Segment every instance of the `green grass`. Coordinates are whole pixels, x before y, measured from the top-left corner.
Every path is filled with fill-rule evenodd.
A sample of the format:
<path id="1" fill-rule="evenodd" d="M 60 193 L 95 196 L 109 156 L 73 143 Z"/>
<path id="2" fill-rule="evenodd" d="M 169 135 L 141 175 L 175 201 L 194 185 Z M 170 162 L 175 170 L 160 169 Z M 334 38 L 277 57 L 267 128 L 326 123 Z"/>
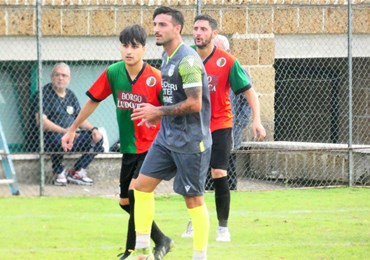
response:
<path id="1" fill-rule="evenodd" d="M 232 243 L 215 242 L 216 218 L 213 193 L 207 194 L 206 198 L 211 218 L 211 225 L 208 254 L 208 260 L 239 259 L 368 259 L 370 250 L 370 189 L 338 188 L 332 189 L 283 190 L 277 191 L 232 193 L 232 210 L 229 224 L 232 236 Z M 10 198 L 0 198 L 0 259 L 117 259 L 116 255 L 122 251 L 126 232 L 127 215 L 118 206 L 118 198 L 86 197 L 48 197 L 34 198 L 12 197 Z M 191 259 L 192 251 L 192 240 L 180 238 L 189 218 L 182 196 L 174 195 L 156 197 L 156 221 L 168 235 L 175 240 L 176 248 L 165 259 Z"/>

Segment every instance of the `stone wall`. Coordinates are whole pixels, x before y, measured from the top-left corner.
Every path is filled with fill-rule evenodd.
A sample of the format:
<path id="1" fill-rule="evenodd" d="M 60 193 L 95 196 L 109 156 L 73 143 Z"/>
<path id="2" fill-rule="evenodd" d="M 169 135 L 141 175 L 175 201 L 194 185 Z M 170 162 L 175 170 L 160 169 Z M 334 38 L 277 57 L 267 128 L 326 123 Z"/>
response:
<path id="1" fill-rule="evenodd" d="M 274 0 L 210 0 L 203 2 L 202 12 L 213 16 L 219 21 L 220 33 L 231 36 L 231 46 L 233 54 L 237 56 L 250 73 L 256 90 L 260 98 L 262 119 L 267 131 L 267 140 L 273 140 L 274 132 L 274 110 L 275 76 L 274 66 L 275 52 L 275 35 L 285 35 L 292 34 L 296 35 L 319 34 L 323 35 L 338 34 L 345 34 L 347 30 L 347 1 L 341 0 L 318 0 L 314 1 L 306 0 L 296 1 Z M 122 28 L 130 24 L 137 23 L 143 25 L 147 32 L 152 36 L 152 13 L 155 6 L 160 4 L 173 5 L 184 13 L 186 23 L 183 33 L 190 36 L 192 29 L 192 22 L 196 14 L 197 1 L 193 0 L 169 0 L 163 1 L 155 0 L 45 0 L 42 3 L 42 35 L 47 36 L 86 36 L 90 37 L 105 36 L 116 36 Z M 36 0 L 0 0 L 0 37 L 15 36 L 34 36 L 36 32 Z M 370 34 L 370 0 L 353 1 L 353 33 L 358 34 Z M 247 140 L 251 139 L 247 132 Z"/>

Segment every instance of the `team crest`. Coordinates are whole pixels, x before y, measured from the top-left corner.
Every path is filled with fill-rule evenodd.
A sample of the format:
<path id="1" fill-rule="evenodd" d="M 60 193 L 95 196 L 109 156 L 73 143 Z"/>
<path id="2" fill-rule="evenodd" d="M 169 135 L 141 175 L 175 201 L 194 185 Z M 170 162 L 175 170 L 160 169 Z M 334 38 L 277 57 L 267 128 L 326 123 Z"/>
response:
<path id="1" fill-rule="evenodd" d="M 223 57 L 222 57 L 218 59 L 216 63 L 218 67 L 222 67 L 226 65 L 226 59 Z"/>
<path id="2" fill-rule="evenodd" d="M 147 78 L 146 82 L 147 86 L 152 87 L 156 84 L 157 81 L 155 77 L 153 76 L 151 76 Z"/>
<path id="3" fill-rule="evenodd" d="M 170 77 L 174 74 L 175 66 L 176 65 L 171 64 L 169 69 L 168 72 L 168 76 L 170 76 Z"/>
<path id="4" fill-rule="evenodd" d="M 69 115 L 72 115 L 74 113 L 74 109 L 73 106 L 67 106 L 66 110 Z"/>

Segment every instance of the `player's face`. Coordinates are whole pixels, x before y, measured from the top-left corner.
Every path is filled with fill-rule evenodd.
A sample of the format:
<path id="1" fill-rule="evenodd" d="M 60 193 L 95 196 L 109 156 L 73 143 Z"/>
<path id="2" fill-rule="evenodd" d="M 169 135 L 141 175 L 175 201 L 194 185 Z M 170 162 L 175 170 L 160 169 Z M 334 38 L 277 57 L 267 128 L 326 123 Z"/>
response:
<path id="1" fill-rule="evenodd" d="M 197 47 L 201 49 L 206 47 L 210 44 L 211 44 L 213 39 L 215 35 L 215 33 L 211 28 L 208 21 L 204 20 L 199 20 L 194 23 L 193 28 L 193 35 L 194 43 Z"/>
<path id="2" fill-rule="evenodd" d="M 56 67 L 52 75 L 52 84 L 55 88 L 60 89 L 65 89 L 68 85 L 70 81 L 70 71 L 68 68 L 64 67 Z"/>
<path id="3" fill-rule="evenodd" d="M 170 15 L 164 14 L 160 14 L 155 17 L 153 22 L 154 28 L 154 32 L 156 43 L 156 45 L 160 46 L 164 46 L 170 42 L 179 34 L 180 34 L 180 30 L 181 26 L 179 25 L 174 25 L 172 21 L 172 17 Z"/>
<path id="4" fill-rule="evenodd" d="M 137 43 L 138 44 L 122 44 L 120 49 L 122 60 L 129 66 L 133 66 L 137 64 L 142 61 L 143 56 L 145 51 L 145 47 L 141 44 Z"/>

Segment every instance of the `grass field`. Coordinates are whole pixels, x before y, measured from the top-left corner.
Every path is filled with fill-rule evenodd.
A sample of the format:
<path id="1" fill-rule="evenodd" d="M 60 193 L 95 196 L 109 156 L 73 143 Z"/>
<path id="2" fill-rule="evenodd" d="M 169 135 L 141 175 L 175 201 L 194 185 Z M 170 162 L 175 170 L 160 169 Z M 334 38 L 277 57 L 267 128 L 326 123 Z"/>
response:
<path id="1" fill-rule="evenodd" d="M 206 198 L 211 218 L 211 224 L 208 260 L 239 259 L 370 259 L 370 189 L 336 188 L 338 189 L 327 189 L 286 190 L 263 192 L 232 192 L 232 206 L 230 224 L 232 243 L 215 242 L 216 218 L 213 193 L 206 194 Z M 127 215 L 117 205 L 117 198 L 88 197 L 46 197 L 36 198 L 12 197 L 10 198 L 0 198 L 0 259 L 117 259 L 116 255 L 122 251 L 126 232 Z M 165 232 L 175 240 L 176 247 L 165 259 L 191 259 L 192 251 L 192 239 L 182 239 L 181 235 L 189 218 L 182 198 L 176 195 L 156 197 L 156 220 Z"/>

